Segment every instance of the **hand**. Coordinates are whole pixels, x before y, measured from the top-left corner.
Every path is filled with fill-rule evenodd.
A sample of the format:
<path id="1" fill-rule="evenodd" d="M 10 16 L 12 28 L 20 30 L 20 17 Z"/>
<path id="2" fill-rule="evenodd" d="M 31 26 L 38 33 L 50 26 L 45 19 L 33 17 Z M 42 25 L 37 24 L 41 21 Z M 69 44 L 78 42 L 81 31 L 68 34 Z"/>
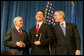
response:
<path id="1" fill-rule="evenodd" d="M 25 47 L 25 42 L 24 44 L 21 40 L 20 42 L 21 46 L 19 47 Z"/>
<path id="2" fill-rule="evenodd" d="M 76 50 L 75 55 L 80 55 L 80 50 Z"/>
<path id="3" fill-rule="evenodd" d="M 19 47 L 20 46 L 20 42 L 16 42 L 16 45 Z"/>
<path id="4" fill-rule="evenodd" d="M 25 44 L 21 41 L 17 42 L 16 41 L 16 45 L 19 47 L 25 47 Z"/>
<path id="5" fill-rule="evenodd" d="M 34 44 L 36 45 L 40 45 L 40 41 L 35 41 Z"/>

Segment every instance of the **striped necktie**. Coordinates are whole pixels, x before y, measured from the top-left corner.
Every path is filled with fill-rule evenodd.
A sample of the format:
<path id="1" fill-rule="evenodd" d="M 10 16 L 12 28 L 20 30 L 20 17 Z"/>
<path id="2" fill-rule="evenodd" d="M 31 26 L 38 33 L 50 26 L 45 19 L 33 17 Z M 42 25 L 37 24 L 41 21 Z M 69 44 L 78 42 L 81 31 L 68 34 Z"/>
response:
<path id="1" fill-rule="evenodd" d="M 61 26 L 62 29 L 65 36 L 66 36 L 66 28 L 64 27 L 64 23 L 62 23 Z"/>

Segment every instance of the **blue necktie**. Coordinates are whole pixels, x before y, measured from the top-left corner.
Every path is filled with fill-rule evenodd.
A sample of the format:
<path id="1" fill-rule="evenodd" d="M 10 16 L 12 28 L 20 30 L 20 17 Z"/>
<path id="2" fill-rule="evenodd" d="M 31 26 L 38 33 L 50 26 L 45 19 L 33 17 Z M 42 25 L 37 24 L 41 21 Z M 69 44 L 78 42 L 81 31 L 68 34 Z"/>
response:
<path id="1" fill-rule="evenodd" d="M 62 29 L 65 36 L 66 36 L 66 28 L 64 27 L 64 23 L 62 23 L 61 26 Z"/>

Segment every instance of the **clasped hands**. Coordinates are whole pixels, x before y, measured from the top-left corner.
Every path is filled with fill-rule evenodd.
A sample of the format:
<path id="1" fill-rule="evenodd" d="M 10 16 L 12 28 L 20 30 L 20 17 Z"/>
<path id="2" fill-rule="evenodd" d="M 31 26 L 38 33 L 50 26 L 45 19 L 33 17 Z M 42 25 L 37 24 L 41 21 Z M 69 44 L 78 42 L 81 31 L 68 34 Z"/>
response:
<path id="1" fill-rule="evenodd" d="M 16 45 L 19 47 L 25 47 L 25 43 L 24 43 L 21 41 L 17 42 L 16 41 Z"/>
<path id="2" fill-rule="evenodd" d="M 41 44 L 40 41 L 36 41 L 33 43 L 37 46 Z"/>

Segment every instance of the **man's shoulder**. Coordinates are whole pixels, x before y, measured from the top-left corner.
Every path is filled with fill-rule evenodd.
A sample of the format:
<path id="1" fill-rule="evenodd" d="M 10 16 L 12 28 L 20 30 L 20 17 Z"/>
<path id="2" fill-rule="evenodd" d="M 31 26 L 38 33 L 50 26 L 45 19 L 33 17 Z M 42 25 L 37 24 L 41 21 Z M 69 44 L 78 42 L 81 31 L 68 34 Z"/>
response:
<path id="1" fill-rule="evenodd" d="M 25 32 L 27 31 L 22 29 L 23 32 Z"/>
<path id="2" fill-rule="evenodd" d="M 11 31 L 16 29 L 14 28 L 11 28 L 7 29 L 7 31 Z"/>
<path id="3" fill-rule="evenodd" d="M 43 23 L 42 27 L 47 30 L 53 30 L 53 26 L 51 24 L 47 24 Z"/>
<path id="4" fill-rule="evenodd" d="M 29 30 L 35 29 L 36 25 L 34 26 L 32 26 Z"/>
<path id="5" fill-rule="evenodd" d="M 15 31 L 15 28 L 8 28 L 6 32 L 6 33 L 10 33 Z"/>
<path id="6" fill-rule="evenodd" d="M 43 26 L 50 27 L 51 27 L 51 25 L 44 23 L 43 22 Z"/>
<path id="7" fill-rule="evenodd" d="M 69 26 L 73 26 L 72 27 L 76 26 L 76 24 L 72 23 L 65 23 Z"/>

